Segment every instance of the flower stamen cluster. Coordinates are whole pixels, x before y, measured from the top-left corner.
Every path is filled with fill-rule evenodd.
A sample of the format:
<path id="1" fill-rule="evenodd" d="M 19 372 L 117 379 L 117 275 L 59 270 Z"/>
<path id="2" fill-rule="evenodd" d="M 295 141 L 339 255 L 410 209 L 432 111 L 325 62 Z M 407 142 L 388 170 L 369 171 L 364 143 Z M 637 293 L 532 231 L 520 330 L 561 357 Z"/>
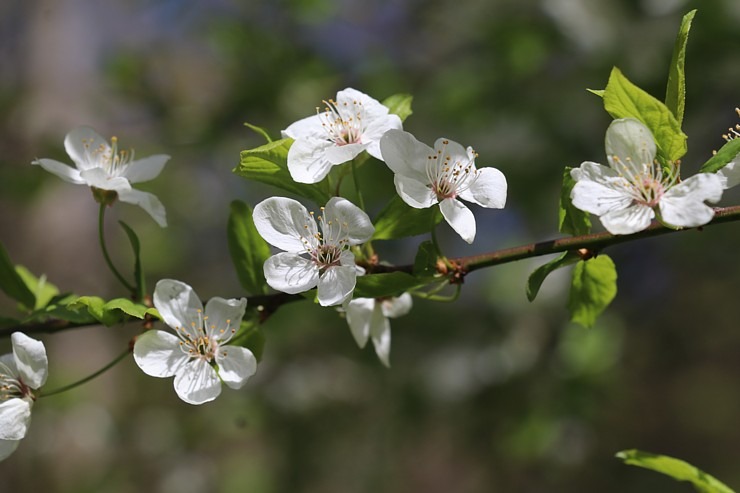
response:
<path id="1" fill-rule="evenodd" d="M 328 140 L 339 146 L 343 146 L 349 144 L 361 143 L 361 139 L 364 131 L 363 121 L 365 112 L 362 102 L 355 99 L 343 101 L 341 104 L 332 99 L 322 101 L 326 107 L 323 112 L 317 111 L 322 127 L 327 132 Z"/>
<path id="2" fill-rule="evenodd" d="M 449 140 L 444 139 L 441 148 L 437 149 L 435 154 L 429 155 L 427 159 L 426 174 L 432 189 L 437 196 L 437 200 L 454 199 L 460 194 L 469 189 L 475 182 L 479 174 L 472 160 L 463 159 L 457 156 L 453 158 L 447 151 Z M 478 156 L 470 148 L 473 155 Z"/>

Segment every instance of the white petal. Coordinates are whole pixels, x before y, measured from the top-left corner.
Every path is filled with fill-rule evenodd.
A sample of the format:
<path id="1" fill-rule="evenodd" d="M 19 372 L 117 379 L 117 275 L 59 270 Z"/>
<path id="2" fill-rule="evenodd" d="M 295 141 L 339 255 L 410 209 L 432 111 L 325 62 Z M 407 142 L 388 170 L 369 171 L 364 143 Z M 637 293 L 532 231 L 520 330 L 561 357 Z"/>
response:
<path id="1" fill-rule="evenodd" d="M 332 227 L 336 226 L 341 228 L 342 237 L 346 237 L 349 241 L 350 245 L 357 245 L 368 241 L 372 236 L 374 232 L 374 228 L 370 219 L 366 213 L 348 200 L 340 197 L 332 197 L 325 206 L 324 215 L 327 221 L 332 221 Z M 336 238 L 338 235 L 330 234 L 324 230 L 324 238 L 332 237 Z"/>
<path id="2" fill-rule="evenodd" d="M 615 168 L 614 156 L 618 157 L 622 165 L 631 166 L 638 174 L 642 173 L 644 164 L 652 165 L 656 152 L 656 145 L 651 132 L 645 125 L 634 118 L 616 119 L 610 125 L 606 133 L 605 145 L 608 160 L 611 166 Z"/>
<path id="3" fill-rule="evenodd" d="M 387 131 L 380 140 L 380 150 L 384 161 L 394 173 L 413 178 L 418 182 L 427 183 L 428 181 L 426 170 L 427 162 L 434 154 L 434 150 L 425 144 L 420 142 L 410 133 L 399 130 L 392 129 Z"/>
<path id="4" fill-rule="evenodd" d="M 19 440 L 25 437 L 30 422 L 32 402 L 28 399 L 16 398 L 12 398 L 0 403 L 0 439 L 5 440 Z"/>
<path id="5" fill-rule="evenodd" d="M 484 207 L 502 209 L 505 205 L 507 194 L 507 182 L 505 177 L 502 172 L 494 168 L 482 168 L 477 170 L 477 175 L 471 185 L 468 189 L 459 194 L 460 198 L 477 204 Z"/>
<path id="6" fill-rule="evenodd" d="M 370 334 L 370 323 L 376 302 L 374 298 L 357 298 L 350 301 L 345 309 L 347 321 L 354 339 L 360 348 L 363 348 L 366 344 Z"/>
<path id="7" fill-rule="evenodd" d="M 174 329 L 182 328 L 193 336 L 199 336 L 202 325 L 203 308 L 200 300 L 192 287 L 183 282 L 170 279 L 163 279 L 156 284 L 153 297 L 153 302 L 165 323 Z"/>
<path id="8" fill-rule="evenodd" d="M 175 377 L 174 382 L 174 388 L 179 398 L 190 404 L 199 405 L 214 400 L 220 395 L 221 389 L 221 384 L 216 371 L 208 362 L 202 359 L 195 359 L 186 364 Z"/>
<path id="9" fill-rule="evenodd" d="M 91 168 L 80 171 L 80 177 L 89 186 L 105 190 L 112 190 L 118 192 L 131 189 L 130 184 L 126 178 L 118 176 L 112 176 L 107 173 L 105 169 L 98 167 L 96 168 Z"/>
<path id="10" fill-rule="evenodd" d="M 321 117 L 317 114 L 302 119 L 295 122 L 281 132 L 284 138 L 288 137 L 296 140 L 308 138 L 323 140 L 327 140 L 328 135 L 327 131 L 323 128 Z"/>
<path id="11" fill-rule="evenodd" d="M 609 212 L 601 216 L 600 220 L 606 229 L 612 234 L 631 234 L 646 229 L 655 215 L 653 209 L 645 205 L 639 204 L 635 204 L 626 208 Z"/>
<path id="12" fill-rule="evenodd" d="M 396 318 L 408 314 L 413 306 L 413 301 L 412 296 L 408 293 L 403 293 L 401 296 L 388 299 L 382 301 L 382 311 L 385 316 L 391 318 Z"/>
<path id="13" fill-rule="evenodd" d="M 90 127 L 82 126 L 74 129 L 66 135 L 64 143 L 65 149 L 76 165 L 79 170 L 84 170 L 99 167 L 102 155 L 110 153 L 110 146 L 108 142 Z"/>
<path id="14" fill-rule="evenodd" d="M 404 202 L 410 206 L 418 209 L 427 208 L 438 202 L 436 195 L 426 183 L 397 173 L 394 177 L 394 182 L 397 192 Z"/>
<path id="15" fill-rule="evenodd" d="M 390 323 L 387 317 L 384 316 L 380 307 L 376 305 L 371 322 L 371 329 L 370 327 L 371 336 L 375 349 L 377 355 L 381 361 L 386 367 L 390 367 L 389 357 L 391 346 L 391 338 Z"/>
<path id="16" fill-rule="evenodd" d="M 11 337 L 14 357 L 18 371 L 24 383 L 33 389 L 37 389 L 44 385 L 47 379 L 48 373 L 48 360 L 44 345 L 42 342 L 29 337 L 20 332 L 14 332 Z"/>
<path id="17" fill-rule="evenodd" d="M 357 274 L 354 265 L 330 266 L 321 276 L 318 282 L 318 290 L 317 297 L 321 306 L 331 306 L 343 304 L 346 300 L 350 298 L 355 287 Z"/>
<path id="18" fill-rule="evenodd" d="M 362 104 L 364 115 L 365 124 L 388 115 L 388 108 L 380 103 L 379 101 L 364 93 L 353 88 L 346 88 L 337 92 L 336 100 L 338 109 L 345 107 L 345 103 L 349 106 L 356 102 Z"/>
<path id="19" fill-rule="evenodd" d="M 134 361 L 141 370 L 148 375 L 161 378 L 171 377 L 181 370 L 190 358 L 181 348 L 181 340 L 174 335 L 160 330 L 148 330 L 137 337 L 133 352 Z"/>
<path id="20" fill-rule="evenodd" d="M 460 235 L 462 239 L 468 243 L 473 243 L 476 232 L 476 225 L 474 215 L 466 206 L 456 199 L 444 199 L 440 204 L 440 209 L 445 219 L 452 228 Z"/>
<path id="21" fill-rule="evenodd" d="M 695 227 L 703 225 L 711 221 L 714 215 L 714 209 L 704 204 L 705 201 L 716 202 L 720 200 L 723 192 L 723 179 L 715 174 L 707 173 L 700 173 L 685 180 L 679 184 L 671 188 L 664 194 L 659 203 L 661 214 L 661 220 L 667 224 L 674 226 Z"/>
<path id="22" fill-rule="evenodd" d="M 329 172 L 334 164 L 326 157 L 327 150 L 336 144 L 325 139 L 299 138 L 293 142 L 288 152 L 287 161 L 288 169 L 294 181 L 301 183 L 307 183 L 311 184 L 320 182 Z"/>
<path id="23" fill-rule="evenodd" d="M 626 209 L 632 202 L 632 197 L 624 186 L 620 186 L 620 179 L 614 170 L 605 166 L 585 161 L 580 167 L 572 170 L 571 175 L 577 182 L 571 192 L 571 199 L 574 206 L 581 210 L 600 216 L 609 212 Z"/>
<path id="24" fill-rule="evenodd" d="M 378 118 L 369 123 L 365 129 L 362 136 L 362 142 L 367 144 L 367 152 L 372 156 L 384 162 L 380 145 L 380 140 L 385 133 L 390 130 L 402 130 L 402 123 L 399 117 L 394 114 L 389 114 Z"/>
<path id="25" fill-rule="evenodd" d="M 123 172 L 123 176 L 131 183 L 137 183 L 150 180 L 158 176 L 167 162 L 170 158 L 170 156 L 160 154 L 147 157 L 143 159 L 137 160 L 130 162 Z"/>
<path id="26" fill-rule="evenodd" d="M 37 165 L 39 165 L 44 169 L 49 172 L 68 182 L 76 184 L 85 184 L 85 182 L 80 175 L 80 171 L 56 160 L 48 159 L 37 159 L 31 163 Z"/>
<path id="27" fill-rule="evenodd" d="M 0 440 L 0 461 L 4 460 L 12 454 L 17 448 L 20 443 L 20 440 Z"/>
<path id="28" fill-rule="evenodd" d="M 219 368 L 218 373 L 222 381 L 229 387 L 233 389 L 240 389 L 252 375 L 256 372 L 257 362 L 253 354 L 249 349 L 238 346 L 220 346 L 215 358 Z"/>
<path id="29" fill-rule="evenodd" d="M 205 312 L 206 319 L 205 323 L 206 331 L 210 337 L 215 337 L 220 342 L 227 342 L 239 328 L 242 319 L 244 315 L 247 304 L 247 298 L 235 299 L 226 299 L 219 297 L 213 297 L 206 303 Z"/>
<path id="30" fill-rule="evenodd" d="M 338 145 L 335 144 L 326 148 L 325 150 L 324 157 L 327 161 L 333 165 L 343 164 L 350 161 L 366 149 L 367 145 L 359 143 L 354 144 Z"/>
<path id="31" fill-rule="evenodd" d="M 310 290 L 318 285 L 319 279 L 319 269 L 311 260 L 301 257 L 295 253 L 283 252 L 270 257 L 264 264 L 264 273 L 267 283 L 274 289 L 290 294 L 294 294 Z"/>
<path id="32" fill-rule="evenodd" d="M 118 197 L 121 202 L 130 203 L 139 206 L 147 212 L 160 227 L 167 227 L 166 215 L 166 211 L 160 200 L 153 194 L 133 189 L 127 190 L 117 190 Z"/>
<path id="33" fill-rule="evenodd" d="M 306 208 L 298 201 L 282 197 L 273 197 L 260 202 L 254 207 L 253 220 L 256 228 L 265 241 L 276 247 L 289 252 L 302 252 L 306 250 L 306 241 L 312 249 L 318 245 L 316 238 L 318 231 L 316 222 L 309 214 Z"/>
<path id="34" fill-rule="evenodd" d="M 734 160 L 728 163 L 721 169 L 716 173 L 722 180 L 722 184 L 725 189 L 730 188 L 736 186 L 740 183 L 740 165 L 737 164 L 740 160 L 736 155 Z"/>
<path id="35" fill-rule="evenodd" d="M 467 149 L 460 144 L 443 137 L 436 140 L 434 146 L 434 153 L 443 161 L 449 156 L 452 162 L 461 162 L 466 163 L 470 161 Z"/>

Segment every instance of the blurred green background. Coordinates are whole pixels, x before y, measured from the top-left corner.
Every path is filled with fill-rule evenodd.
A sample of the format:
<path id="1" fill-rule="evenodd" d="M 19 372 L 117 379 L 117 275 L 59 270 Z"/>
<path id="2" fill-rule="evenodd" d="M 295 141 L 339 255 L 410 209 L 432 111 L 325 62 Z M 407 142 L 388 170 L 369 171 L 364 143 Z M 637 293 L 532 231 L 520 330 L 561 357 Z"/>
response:
<path id="1" fill-rule="evenodd" d="M 161 230 L 139 208 L 119 203 L 108 216 L 109 241 L 120 265 L 129 262 L 126 239 L 113 220 L 126 219 L 141 235 L 149 283 L 168 276 L 192 284 L 201 297 L 242 295 L 229 261 L 225 231 L 229 201 L 238 198 L 253 205 L 276 191 L 231 175 L 240 151 L 262 143 L 242 122 L 264 126 L 274 135 L 344 87 L 352 86 L 379 99 L 404 91 L 414 95 L 414 113 L 404 127 L 427 143 L 442 135 L 477 148 L 479 164 L 499 167 L 510 181 L 506 210 L 474 209 L 480 232 L 470 247 L 443 225 L 438 232 L 449 255 L 465 255 L 557 237 L 557 203 L 562 169 L 589 160 L 604 162 L 603 136 L 610 119 L 586 88 L 603 88 L 613 64 L 644 89 L 662 99 L 674 39 L 683 13 L 698 6 L 688 49 L 685 131 L 690 137 L 683 173 L 692 174 L 722 143 L 721 134 L 737 122 L 740 3 L 735 0 L 467 0 L 362 0 L 164 1 L 4 0 L 0 5 L 0 238 L 14 260 L 47 277 L 64 291 L 113 297 L 124 295 L 104 266 L 96 241 L 96 205 L 86 189 L 68 184 L 28 163 L 44 156 L 69 162 L 61 143 L 69 129 L 86 123 L 144 156 L 161 152 L 173 156 L 160 178 L 140 187 L 157 194 L 167 207 L 170 227 Z M 257 374 L 242 391 L 225 391 L 216 402 L 196 408 L 178 401 L 170 380 L 149 379 L 129 359 L 88 386 L 36 403 L 31 431 L 14 456 L 0 464 L 3 491 L 94 492 L 546 492 L 690 492 L 690 487 L 653 473 L 621 465 L 612 455 L 630 447 L 682 457 L 740 489 L 740 427 L 740 326 L 737 301 L 740 290 L 740 240 L 735 223 L 609 248 L 618 267 L 620 293 L 592 331 L 567 323 L 567 271 L 551 275 L 535 303 L 526 302 L 524 282 L 541 258 L 470 274 L 457 304 L 436 304 L 418 299 L 411 314 L 393 321 L 392 370 L 383 368 L 370 348 L 358 350 L 344 321 L 334 312 L 306 303 L 284 306 L 263 327 L 268 342 Z M 44 337 L 51 361 L 50 389 L 77 379 L 108 363 L 139 330 L 132 326 L 82 329 Z M 381 165 L 362 168 L 373 211 L 393 192 L 391 173 Z M 385 258 L 408 264 L 423 237 L 376 245 Z M 735 190 L 722 200 L 727 205 L 740 203 Z"/>

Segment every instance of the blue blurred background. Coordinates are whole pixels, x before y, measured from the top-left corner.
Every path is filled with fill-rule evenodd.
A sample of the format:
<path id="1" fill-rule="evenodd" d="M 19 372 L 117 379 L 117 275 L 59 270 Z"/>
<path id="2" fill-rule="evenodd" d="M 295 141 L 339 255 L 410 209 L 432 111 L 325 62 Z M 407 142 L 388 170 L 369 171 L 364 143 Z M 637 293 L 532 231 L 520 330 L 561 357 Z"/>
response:
<path id="1" fill-rule="evenodd" d="M 69 162 L 61 142 L 69 129 L 86 123 L 144 156 L 161 152 L 173 156 L 160 178 L 140 187 L 157 194 L 168 209 L 169 228 L 160 230 L 139 208 L 119 203 L 108 215 L 108 238 L 119 264 L 130 262 L 126 239 L 113 220 L 124 219 L 141 234 L 149 285 L 166 276 L 192 284 L 202 297 L 243 295 L 229 261 L 225 231 L 229 201 L 239 198 L 253 205 L 276 191 L 232 175 L 241 151 L 262 143 L 242 122 L 264 126 L 274 135 L 344 87 L 354 87 L 381 100 L 399 91 L 414 94 L 413 114 L 404 127 L 429 144 L 441 135 L 476 148 L 479 164 L 497 166 L 509 179 L 509 200 L 504 211 L 475 208 L 479 236 L 470 247 L 443 225 L 438 232 L 448 255 L 466 255 L 557 237 L 557 205 L 562 167 L 604 160 L 603 137 L 610 118 L 587 88 L 603 88 L 612 65 L 660 99 L 663 95 L 672 48 L 682 15 L 698 6 L 688 49 L 685 131 L 690 137 L 683 173 L 692 174 L 723 142 L 720 135 L 737 122 L 740 31 L 740 3 L 734 0 L 467 0 L 380 0 L 166 1 L 4 0 L 0 5 L 0 239 L 14 259 L 67 291 L 112 297 L 125 295 L 105 268 L 97 246 L 96 207 L 90 193 L 29 165 L 38 156 Z M 93 492 L 518 492 L 689 492 L 690 486 L 619 464 L 613 453 L 632 447 L 682 457 L 739 488 L 740 342 L 737 302 L 740 285 L 738 226 L 730 224 L 613 247 L 607 251 L 618 264 L 620 294 L 592 331 L 568 323 L 565 307 L 569 277 L 565 270 L 549 277 L 535 303 L 527 303 L 523 286 L 530 271 L 546 259 L 526 261 L 470 274 L 457 304 L 436 304 L 419 300 L 411 314 L 393 321 L 392 370 L 383 368 L 369 347 L 360 352 L 339 315 L 304 302 L 283 307 L 263 326 L 268 343 L 257 374 L 242 391 L 225 391 L 216 402 L 197 408 L 178 401 L 169 381 L 145 377 L 130 359 L 87 386 L 37 403 L 30 432 L 15 455 L 0 465 L 6 491 Z M 44 337 L 52 362 L 49 389 L 82 377 L 113 359 L 140 328 L 132 326 L 82 329 Z M 362 168 L 372 211 L 393 193 L 391 173 L 380 164 Z M 375 245 L 385 258 L 408 264 L 423 237 Z M 724 197 L 723 205 L 740 203 L 735 190 Z M 14 305 L 3 298 L 0 304 L 8 314 Z"/>

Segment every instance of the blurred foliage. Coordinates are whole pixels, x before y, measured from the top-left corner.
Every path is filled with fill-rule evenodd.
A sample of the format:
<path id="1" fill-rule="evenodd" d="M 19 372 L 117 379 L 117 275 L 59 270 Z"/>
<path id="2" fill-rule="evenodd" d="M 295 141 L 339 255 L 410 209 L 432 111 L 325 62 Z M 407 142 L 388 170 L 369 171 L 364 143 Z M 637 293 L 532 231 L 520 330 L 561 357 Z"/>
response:
<path id="1" fill-rule="evenodd" d="M 556 236 L 563 167 L 602 159 L 609 116 L 587 88 L 604 88 L 613 65 L 659 100 L 664 94 L 670 57 L 682 15 L 698 6 L 686 54 L 687 91 L 684 130 L 690 138 L 684 173 L 693 173 L 723 144 L 721 133 L 736 122 L 740 7 L 735 0 L 597 0 L 362 1 L 358 0 L 31 2 L 9 0 L 0 6 L 0 239 L 12 259 L 65 291 L 113 298 L 124 295 L 105 272 L 96 244 L 96 206 L 89 195 L 29 165 L 36 156 L 68 161 L 61 142 L 72 126 L 88 124 L 144 155 L 165 151 L 173 157 L 157 181 L 145 184 L 167 207 L 170 227 L 162 231 L 135 207 L 118 204 L 110 212 L 137 230 L 149 287 L 164 276 L 189 282 L 204 296 L 242 296 L 242 288 L 230 262 L 226 229 L 231 199 L 254 204 L 275 191 L 231 174 L 243 150 L 264 143 L 244 122 L 266 128 L 271 137 L 344 87 L 353 86 L 381 100 L 395 93 L 412 94 L 414 112 L 404 126 L 425 143 L 442 136 L 476 147 L 480 164 L 501 168 L 509 182 L 509 200 L 504 211 L 475 209 L 479 236 L 471 247 L 440 226 L 440 240 L 447 255 L 466 255 Z M 524 294 L 527 276 L 543 259 L 471 273 L 455 305 L 418 301 L 410 315 L 393 321 L 392 370 L 386 371 L 369 348 L 359 352 L 341 316 L 308 302 L 285 305 L 261 327 L 266 343 L 257 375 L 242 391 L 225 393 L 214 403 L 196 408 L 178 401 L 168 381 L 149 378 L 128 361 L 87 386 L 37 403 L 30 433 L 15 455 L 0 465 L 7 490 L 63 492 L 311 492 L 398 492 L 687 491 L 686 486 L 618 463 L 613 453 L 630 448 L 661 451 L 699 465 L 737 489 L 740 398 L 735 377 L 740 371 L 736 296 L 740 291 L 739 236 L 733 224 L 615 247 L 608 252 L 618 268 L 620 293 L 590 331 L 569 323 L 565 305 L 569 269 L 552 272 L 531 305 Z M 134 324 L 45 336 L 51 363 L 49 390 L 84 376 L 112 360 L 139 328 Z M 370 161 L 360 171 L 372 216 L 392 190 L 392 174 Z M 410 264 L 424 236 L 375 244 L 382 259 Z M 109 227 L 109 244 L 120 265 L 134 265 L 125 232 Z M 10 315 L 15 305 L 2 298 L 0 305 Z"/>

